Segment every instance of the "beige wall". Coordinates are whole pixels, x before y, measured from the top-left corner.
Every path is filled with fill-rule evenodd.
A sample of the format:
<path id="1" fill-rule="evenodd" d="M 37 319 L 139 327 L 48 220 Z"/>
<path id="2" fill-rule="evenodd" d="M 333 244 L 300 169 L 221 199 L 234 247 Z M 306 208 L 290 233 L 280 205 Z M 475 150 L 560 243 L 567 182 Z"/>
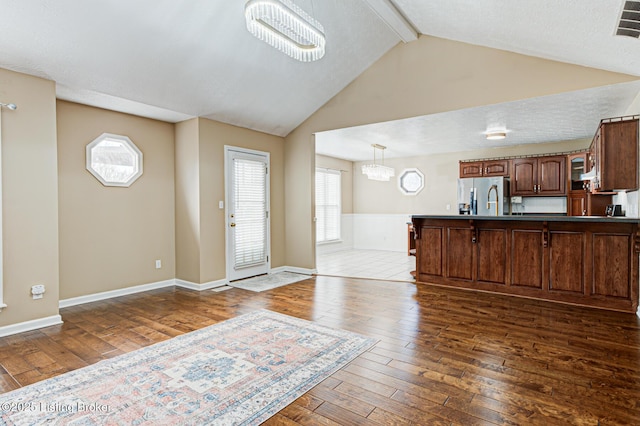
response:
<path id="1" fill-rule="evenodd" d="M 348 86 L 286 137 L 285 164 L 287 229 L 294 230 L 286 235 L 287 265 L 309 268 L 315 268 L 315 231 L 313 225 L 313 171 L 315 167 L 315 142 L 313 134 L 320 131 L 449 111 L 546 95 L 635 80 L 635 77 L 527 56 L 509 52 L 426 36 L 421 36 L 416 42 L 398 45 L 381 58 Z"/>
<path id="2" fill-rule="evenodd" d="M 354 163 L 350 161 L 322 155 L 316 155 L 315 160 L 316 167 L 341 171 L 341 209 L 343 214 L 349 214 L 353 213 L 353 190 L 354 168 Z"/>
<path id="3" fill-rule="evenodd" d="M 0 102 L 15 103 L 19 108 L 15 111 L 2 109 L 2 167 L 3 255 L 4 303 L 8 306 L 0 314 L 0 326 L 57 315 L 59 287 L 58 268 L 58 208 L 55 83 L 46 80 L 0 69 Z M 33 300 L 30 293 L 31 285 L 45 284 L 46 292 L 43 299 Z"/>
<path id="4" fill-rule="evenodd" d="M 200 180 L 199 153 L 199 119 L 193 119 L 175 124 L 175 206 L 176 222 L 175 226 L 176 254 L 176 278 L 195 283 L 200 283 Z"/>
<path id="5" fill-rule="evenodd" d="M 388 182 L 381 182 L 369 180 L 360 173 L 354 175 L 354 213 L 369 214 L 373 213 L 384 214 L 457 214 L 457 181 L 459 174 L 459 160 L 538 154 L 545 154 L 587 149 L 591 141 L 586 139 L 571 141 L 566 141 L 554 143 L 532 144 L 495 149 L 489 149 L 452 153 L 394 159 L 385 159 L 385 165 L 396 168 L 396 176 Z M 403 169 L 417 167 L 425 176 L 425 188 L 415 196 L 405 196 L 398 190 L 397 179 Z M 362 162 L 357 162 L 356 171 L 361 166 Z M 446 204 L 450 204 L 450 210 L 446 209 Z M 381 204 L 378 200 L 385 200 Z"/>
<path id="6" fill-rule="evenodd" d="M 179 234 L 185 232 L 191 233 L 200 231 L 195 237 L 178 235 L 177 240 L 189 243 L 189 255 L 181 253 L 182 245 L 178 246 L 179 267 L 177 278 L 200 284 L 220 280 L 226 278 L 225 249 L 225 210 L 218 207 L 218 203 L 225 200 L 224 145 L 246 148 L 270 153 L 270 189 L 271 268 L 285 266 L 284 233 L 285 226 L 284 207 L 284 138 L 200 118 L 177 125 L 177 153 L 176 171 L 178 212 L 176 228 Z M 191 121 L 195 121 L 197 129 L 197 143 L 193 141 L 194 134 Z M 195 179 L 193 168 L 198 169 L 198 184 L 188 183 Z M 197 266 L 186 257 L 198 257 Z M 187 157 L 198 162 L 195 166 L 187 161 Z M 186 202 L 190 207 L 180 206 Z M 189 192 L 181 196 L 182 192 Z M 198 249 L 198 253 L 191 252 Z"/>
<path id="7" fill-rule="evenodd" d="M 172 279 L 175 277 L 174 148 L 174 129 L 172 124 L 58 100 L 58 140 L 60 251 L 60 299 L 64 299 Z M 104 132 L 128 136 L 143 153 L 143 175 L 128 188 L 104 186 L 85 169 L 85 146 Z M 162 269 L 155 269 L 155 259 L 162 260 Z"/>

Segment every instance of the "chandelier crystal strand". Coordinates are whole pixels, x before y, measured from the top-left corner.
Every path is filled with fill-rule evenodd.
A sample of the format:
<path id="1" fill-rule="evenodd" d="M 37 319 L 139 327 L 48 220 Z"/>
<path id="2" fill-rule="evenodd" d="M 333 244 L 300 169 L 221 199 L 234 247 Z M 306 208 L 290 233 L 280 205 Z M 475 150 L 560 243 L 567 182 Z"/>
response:
<path id="1" fill-rule="evenodd" d="M 382 160 L 384 163 L 384 151 L 387 147 L 373 143 L 372 147 L 374 148 L 374 159 L 373 164 L 366 164 L 362 166 L 362 173 L 367 175 L 368 179 L 372 180 L 381 181 L 389 181 L 391 177 L 395 176 L 395 169 L 380 164 L 376 164 L 376 149 L 382 150 Z"/>
<path id="2" fill-rule="evenodd" d="M 256 37 L 281 51 L 291 57 L 302 62 L 308 62 L 317 60 L 323 57 L 325 52 L 325 39 L 322 25 L 289 0 L 249 0 L 245 6 L 245 17 L 248 31 Z"/>

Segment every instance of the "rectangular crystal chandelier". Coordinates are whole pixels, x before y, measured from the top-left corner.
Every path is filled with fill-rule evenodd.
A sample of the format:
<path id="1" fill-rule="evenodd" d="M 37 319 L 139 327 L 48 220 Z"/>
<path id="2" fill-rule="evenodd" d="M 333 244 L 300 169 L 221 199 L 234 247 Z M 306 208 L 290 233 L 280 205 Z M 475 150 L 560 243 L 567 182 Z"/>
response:
<path id="1" fill-rule="evenodd" d="M 245 15 L 247 28 L 250 33 L 296 60 L 303 62 L 309 62 L 321 59 L 325 52 L 325 37 L 322 25 L 289 0 L 249 0 L 245 5 Z"/>
<path id="2" fill-rule="evenodd" d="M 373 164 L 366 164 L 362 165 L 362 173 L 367 175 L 368 179 L 372 180 L 383 181 L 389 181 L 391 177 L 395 176 L 395 171 L 393 168 L 385 166 L 382 164 L 376 164 L 376 150 L 379 149 L 382 151 L 382 161 L 384 164 L 384 151 L 387 147 L 377 144 L 371 144 L 374 149 L 374 159 Z"/>

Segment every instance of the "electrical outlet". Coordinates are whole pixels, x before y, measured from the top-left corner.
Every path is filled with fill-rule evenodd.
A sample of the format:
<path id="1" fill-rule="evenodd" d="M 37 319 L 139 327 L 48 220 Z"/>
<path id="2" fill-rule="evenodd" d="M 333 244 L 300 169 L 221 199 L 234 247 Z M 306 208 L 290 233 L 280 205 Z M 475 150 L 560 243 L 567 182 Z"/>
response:
<path id="1" fill-rule="evenodd" d="M 43 285 L 35 285 L 31 287 L 31 291 L 32 297 L 34 300 L 43 298 L 43 294 L 45 293 L 45 286 Z"/>
<path id="2" fill-rule="evenodd" d="M 521 204 L 522 202 L 522 197 L 520 196 L 512 196 L 511 199 L 511 203 L 514 204 Z"/>
<path id="3" fill-rule="evenodd" d="M 155 261 L 155 265 L 156 269 L 161 269 L 162 267 L 162 263 L 160 259 L 159 259 Z"/>

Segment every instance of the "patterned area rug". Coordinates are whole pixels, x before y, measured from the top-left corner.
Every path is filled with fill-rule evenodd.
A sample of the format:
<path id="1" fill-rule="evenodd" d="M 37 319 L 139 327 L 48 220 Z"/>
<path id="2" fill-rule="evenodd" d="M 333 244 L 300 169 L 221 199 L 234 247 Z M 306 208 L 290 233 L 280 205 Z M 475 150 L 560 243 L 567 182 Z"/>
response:
<path id="1" fill-rule="evenodd" d="M 260 310 L 123 355 L 0 395 L 0 424 L 17 425 L 51 424 L 62 425 L 142 424 L 157 425 L 256 425 L 270 417 L 371 346 L 375 340 L 349 332 L 321 326 L 311 322 L 264 310 Z"/>
<path id="2" fill-rule="evenodd" d="M 307 275 L 289 272 L 280 272 L 278 273 L 258 276 L 238 281 L 230 282 L 229 286 L 257 292 L 261 292 L 307 279 L 311 278 L 311 276 Z"/>

